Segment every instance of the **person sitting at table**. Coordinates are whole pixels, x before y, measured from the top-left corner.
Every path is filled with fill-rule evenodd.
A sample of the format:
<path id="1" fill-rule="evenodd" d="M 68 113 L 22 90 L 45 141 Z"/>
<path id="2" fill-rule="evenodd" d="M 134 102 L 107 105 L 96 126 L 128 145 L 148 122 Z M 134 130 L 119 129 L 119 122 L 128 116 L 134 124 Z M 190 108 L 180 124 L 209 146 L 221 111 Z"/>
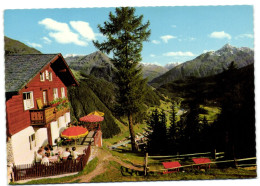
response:
<path id="1" fill-rule="evenodd" d="M 72 151 L 71 154 L 73 159 L 77 159 L 80 155 L 81 157 L 81 154 L 77 152 L 76 151 L 76 147 L 72 147 Z"/>
<path id="2" fill-rule="evenodd" d="M 47 149 L 50 149 L 50 151 L 53 151 L 53 147 L 49 144 L 45 145 L 49 148 Z"/>
<path id="3" fill-rule="evenodd" d="M 39 149 L 36 154 L 36 157 L 35 162 L 37 163 L 41 163 L 42 157 L 42 151 L 43 150 Z"/>
<path id="4" fill-rule="evenodd" d="M 51 149 L 47 148 L 47 152 L 46 150 L 45 155 L 47 153 L 51 155 L 51 156 L 55 156 L 54 155 L 53 149 Z"/>
<path id="5" fill-rule="evenodd" d="M 44 146 L 42 146 L 38 149 L 43 151 L 41 153 L 41 154 L 45 154 Z"/>
<path id="6" fill-rule="evenodd" d="M 47 144 L 46 147 L 48 147 L 50 149 L 53 147 L 49 144 Z"/>
<path id="7" fill-rule="evenodd" d="M 62 159 L 67 159 L 70 154 L 71 154 L 68 147 L 67 146 L 66 151 L 63 152 L 61 156 Z"/>
<path id="8" fill-rule="evenodd" d="M 50 155 L 48 152 L 45 156 L 44 154 L 43 157 L 41 161 L 41 164 L 48 165 L 49 165 L 49 159 L 47 159 L 51 156 Z"/>

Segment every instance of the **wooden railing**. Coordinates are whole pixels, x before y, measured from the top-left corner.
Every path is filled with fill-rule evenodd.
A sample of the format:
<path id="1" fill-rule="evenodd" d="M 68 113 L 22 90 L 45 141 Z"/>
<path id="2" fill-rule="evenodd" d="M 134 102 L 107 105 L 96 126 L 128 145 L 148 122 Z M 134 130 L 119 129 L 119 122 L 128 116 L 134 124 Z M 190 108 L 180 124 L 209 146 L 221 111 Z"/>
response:
<path id="1" fill-rule="evenodd" d="M 30 110 L 30 115 L 31 125 L 45 125 L 51 122 L 52 121 L 59 119 L 57 118 L 63 115 L 70 110 L 68 109 L 70 108 L 64 108 L 58 111 L 57 110 L 55 107 L 46 107 L 48 108 L 40 109 L 34 109 Z"/>
<path id="2" fill-rule="evenodd" d="M 85 152 L 83 156 L 82 156 L 80 160 L 67 160 L 55 163 L 51 163 L 48 165 L 39 164 L 35 164 L 15 165 L 13 168 L 13 174 L 14 176 L 13 181 L 25 180 L 28 179 L 42 177 L 52 176 L 70 173 L 82 171 L 86 165 L 88 161 L 91 154 L 91 145 L 89 145 L 87 149 L 83 151 Z"/>

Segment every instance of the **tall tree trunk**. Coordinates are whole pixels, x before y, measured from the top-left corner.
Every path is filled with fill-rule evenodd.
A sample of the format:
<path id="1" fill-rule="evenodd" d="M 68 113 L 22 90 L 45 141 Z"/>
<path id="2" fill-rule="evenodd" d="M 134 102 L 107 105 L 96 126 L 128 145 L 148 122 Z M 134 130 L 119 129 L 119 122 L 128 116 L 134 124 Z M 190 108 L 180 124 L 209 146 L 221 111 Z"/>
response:
<path id="1" fill-rule="evenodd" d="M 133 122 L 132 113 L 128 113 L 129 128 L 129 130 L 131 138 L 131 142 L 132 150 L 133 152 L 137 152 L 138 150 L 137 143 L 136 145 L 135 138 L 135 133 L 133 127 Z"/>

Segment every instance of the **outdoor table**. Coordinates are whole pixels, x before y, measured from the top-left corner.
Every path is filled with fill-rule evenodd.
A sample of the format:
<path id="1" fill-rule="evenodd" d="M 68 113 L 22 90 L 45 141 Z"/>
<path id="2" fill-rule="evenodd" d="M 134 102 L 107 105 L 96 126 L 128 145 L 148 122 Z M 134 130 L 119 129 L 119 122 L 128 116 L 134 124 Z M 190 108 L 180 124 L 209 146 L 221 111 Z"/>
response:
<path id="1" fill-rule="evenodd" d="M 210 164 L 208 164 L 212 161 L 208 158 L 194 158 L 192 159 L 195 164 L 199 164 L 198 166 L 198 170 L 199 169 L 201 165 L 200 164 L 203 164 L 208 165 L 209 169 L 210 168 Z"/>
<path id="2" fill-rule="evenodd" d="M 178 171 L 179 171 L 179 167 L 181 167 L 181 164 L 177 161 L 173 161 L 175 162 L 162 162 L 163 165 L 165 169 L 176 169 Z M 167 170 L 168 171 L 164 171 L 163 174 L 165 174 L 175 172 L 175 170 L 169 171 Z"/>
<path id="3" fill-rule="evenodd" d="M 55 155 L 57 156 L 51 156 L 47 159 L 49 159 L 49 162 L 55 163 L 53 162 L 58 162 L 59 156 Z"/>
<path id="4" fill-rule="evenodd" d="M 63 153 L 63 149 L 60 147 L 55 149 L 54 148 L 53 152 L 55 155 L 58 154 L 62 154 Z"/>

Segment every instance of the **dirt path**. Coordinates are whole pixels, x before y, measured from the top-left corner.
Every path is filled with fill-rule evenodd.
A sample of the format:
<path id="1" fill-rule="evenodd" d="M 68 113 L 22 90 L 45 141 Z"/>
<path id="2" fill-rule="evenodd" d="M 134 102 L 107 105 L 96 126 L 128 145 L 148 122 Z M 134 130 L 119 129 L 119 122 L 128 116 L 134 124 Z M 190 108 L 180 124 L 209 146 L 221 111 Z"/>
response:
<path id="1" fill-rule="evenodd" d="M 72 180 L 69 181 L 72 182 L 76 180 L 81 180 L 78 182 L 84 183 L 89 182 L 94 178 L 99 175 L 104 173 L 105 172 L 106 172 L 109 162 L 110 161 L 114 161 L 125 167 L 136 170 L 140 171 L 144 170 L 142 168 L 136 167 L 131 164 L 126 163 L 119 159 L 115 157 L 110 153 L 101 149 L 97 149 L 95 156 L 98 157 L 98 164 L 94 170 L 88 174 L 87 175 L 83 175 L 79 177 L 77 177 Z"/>

